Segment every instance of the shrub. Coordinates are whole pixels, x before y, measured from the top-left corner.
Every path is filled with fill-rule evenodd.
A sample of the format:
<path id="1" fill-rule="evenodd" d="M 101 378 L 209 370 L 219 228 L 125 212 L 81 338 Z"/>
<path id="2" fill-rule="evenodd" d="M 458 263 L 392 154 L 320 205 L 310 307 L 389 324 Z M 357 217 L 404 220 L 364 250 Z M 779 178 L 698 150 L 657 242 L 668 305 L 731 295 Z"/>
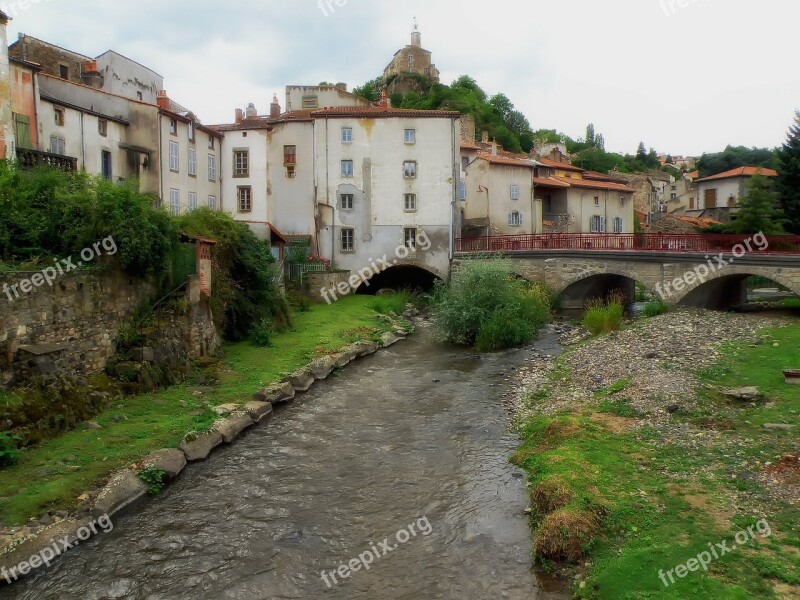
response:
<path id="1" fill-rule="evenodd" d="M 549 294 L 540 286 L 531 286 L 518 278 L 503 260 L 493 260 L 466 261 L 453 276 L 449 285 L 437 283 L 432 304 L 434 321 L 440 338 L 450 342 L 465 345 L 478 344 L 481 350 L 506 348 L 526 343 L 532 340 L 540 328 L 549 319 Z"/>
<path id="2" fill-rule="evenodd" d="M 252 330 L 251 339 L 254 345 L 261 347 L 272 347 L 272 338 L 274 334 L 272 323 L 266 319 L 262 319 L 262 321 Z"/>
<path id="3" fill-rule="evenodd" d="M 19 438 L 5 433 L 0 433 L 0 468 L 11 466 L 17 463 L 19 459 L 19 455 L 18 444 Z"/>
<path id="4" fill-rule="evenodd" d="M 583 326 L 594 335 L 598 335 L 619 330 L 622 325 L 624 317 L 624 306 L 622 300 L 617 298 L 613 298 L 606 302 L 599 300 L 591 301 L 587 307 L 583 321 Z"/>
<path id="5" fill-rule="evenodd" d="M 643 310 L 643 314 L 646 318 L 650 318 L 661 315 L 665 314 L 669 312 L 669 308 L 665 302 L 661 300 L 657 300 L 659 301 L 651 302 L 646 304 Z"/>
<path id="6" fill-rule="evenodd" d="M 155 467 L 147 467 L 138 473 L 139 478 L 147 485 L 149 495 L 157 495 L 162 491 L 165 486 L 164 480 L 166 476 L 166 472 Z"/>
<path id="7" fill-rule="evenodd" d="M 585 554 L 587 547 L 595 540 L 600 528 L 601 522 L 597 514 L 588 510 L 561 508 L 545 516 L 536 532 L 534 550 L 537 558 L 569 562 L 574 563 L 580 560 Z"/>
<path id="8" fill-rule="evenodd" d="M 376 296 L 374 300 L 369 303 L 369 308 L 380 314 L 388 314 L 393 313 L 396 315 L 401 315 L 405 312 L 407 304 L 413 303 L 414 299 L 413 295 L 408 292 L 396 292 L 389 294 Z"/>

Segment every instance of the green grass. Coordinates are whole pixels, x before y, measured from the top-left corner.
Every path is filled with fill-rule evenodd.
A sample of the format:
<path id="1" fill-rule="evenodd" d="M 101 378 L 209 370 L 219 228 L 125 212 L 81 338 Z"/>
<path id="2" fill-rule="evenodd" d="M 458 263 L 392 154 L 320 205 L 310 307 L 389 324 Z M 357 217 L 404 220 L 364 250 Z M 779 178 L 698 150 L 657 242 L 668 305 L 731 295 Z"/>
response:
<path id="1" fill-rule="evenodd" d="M 648 302 L 645 306 L 643 312 L 643 316 L 646 318 L 652 318 L 661 315 L 665 314 L 669 311 L 669 307 L 663 300 L 658 300 L 653 302 Z"/>
<path id="2" fill-rule="evenodd" d="M 784 299 L 781 303 L 783 308 L 790 309 L 800 309 L 800 298 L 790 298 L 788 299 Z"/>
<path id="3" fill-rule="evenodd" d="M 402 315 L 405 311 L 408 304 L 414 302 L 414 295 L 409 292 L 396 292 L 389 294 L 375 296 L 369 304 L 369 307 L 377 313 L 387 315 L 393 313 L 396 315 Z"/>
<path id="4" fill-rule="evenodd" d="M 274 334 L 272 347 L 260 348 L 246 342 L 227 346 L 225 358 L 219 371 L 220 384 L 208 389 L 188 382 L 156 393 L 127 398 L 113 405 L 94 420 L 102 426 L 101 430 L 78 429 L 23 451 L 18 465 L 0 471 L 0 521 L 7 525 L 21 524 L 48 511 L 74 508 L 78 496 L 116 469 L 135 462 L 157 449 L 177 446 L 187 432 L 207 430 L 214 418 L 208 407 L 228 403 L 249 401 L 253 393 L 305 365 L 315 357 L 336 351 L 355 339 L 379 335 L 388 328 L 379 322 L 368 305 L 370 297 L 350 296 L 333 305 L 314 305 L 309 312 L 294 315 L 294 331 Z"/>
<path id="5" fill-rule="evenodd" d="M 588 307 L 583 318 L 583 326 L 591 333 L 596 336 L 602 334 L 617 331 L 622 327 L 624 316 L 624 307 L 621 303 L 615 302 L 610 302 L 612 303 L 601 305 L 596 304 Z"/>
<path id="6" fill-rule="evenodd" d="M 714 422 L 725 422 L 717 441 L 700 444 L 690 451 L 663 438 L 661 432 L 651 428 L 628 430 L 632 409 L 623 395 L 630 382 L 622 380 L 595 394 L 599 406 L 572 414 L 532 418 L 522 425 L 523 443 L 513 460 L 529 473 L 538 560 L 546 564 L 572 543 L 591 561 L 582 586 L 574 587 L 576 597 L 590 599 L 778 598 L 777 589 L 788 597 L 800 597 L 800 510 L 777 497 L 766 494 L 760 483 L 736 478 L 743 471 L 758 471 L 765 462 L 775 462 L 785 455 L 798 452 L 797 433 L 767 432 L 760 426 L 766 422 L 800 424 L 800 393 L 783 383 L 782 369 L 800 365 L 800 325 L 762 331 L 765 345 L 736 344 L 723 349 L 724 362 L 699 374 L 710 386 L 700 399 L 702 418 Z M 732 540 L 738 532 L 756 524 L 762 517 L 767 519 L 773 536 L 756 540 L 712 562 L 707 573 L 694 571 L 665 589 L 658 572 L 671 570 L 708 549 L 708 544 Z M 724 400 L 714 388 L 757 385 L 769 400 L 768 406 L 734 406 Z M 597 528 L 579 528 L 597 518 Z M 680 416 L 694 422 L 701 414 Z M 744 493 L 735 504 L 730 498 Z"/>

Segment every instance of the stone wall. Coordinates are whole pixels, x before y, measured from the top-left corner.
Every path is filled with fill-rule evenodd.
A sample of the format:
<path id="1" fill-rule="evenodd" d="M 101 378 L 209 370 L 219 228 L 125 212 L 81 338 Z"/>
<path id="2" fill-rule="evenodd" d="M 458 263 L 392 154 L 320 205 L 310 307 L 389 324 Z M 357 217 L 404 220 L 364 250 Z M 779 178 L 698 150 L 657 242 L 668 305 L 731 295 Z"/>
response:
<path id="1" fill-rule="evenodd" d="M 341 295 L 337 288 L 341 283 L 347 283 L 348 289 L 350 288 L 348 281 L 351 275 L 351 271 L 337 271 L 332 273 L 324 272 L 306 274 L 306 283 L 304 291 L 313 299 L 318 302 L 326 302 L 321 290 L 333 290 L 333 294 L 329 293 L 328 299 L 335 301 L 334 295 L 339 296 Z M 354 293 L 351 289 L 350 293 Z"/>

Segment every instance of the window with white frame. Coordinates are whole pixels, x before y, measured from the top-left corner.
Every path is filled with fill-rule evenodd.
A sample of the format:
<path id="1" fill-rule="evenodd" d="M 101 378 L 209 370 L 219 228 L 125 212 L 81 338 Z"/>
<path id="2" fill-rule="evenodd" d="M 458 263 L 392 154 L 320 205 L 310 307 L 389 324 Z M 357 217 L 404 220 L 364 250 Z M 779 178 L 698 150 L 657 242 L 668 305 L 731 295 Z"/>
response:
<path id="1" fill-rule="evenodd" d="M 354 194 L 341 194 L 341 210 L 354 210 Z"/>
<path id="2" fill-rule="evenodd" d="M 217 200 L 216 196 L 212 195 L 209 195 L 208 200 L 208 207 L 212 210 L 216 210 L 217 208 Z"/>
<path id="3" fill-rule="evenodd" d="M 216 170 L 217 172 L 216 156 L 212 154 L 208 154 L 208 180 L 212 182 L 216 181 L 217 175 Z"/>
<path id="4" fill-rule="evenodd" d="M 189 192 L 188 195 L 188 208 L 191 212 L 197 208 L 197 193 L 193 192 Z"/>
<path id="5" fill-rule="evenodd" d="M 350 127 L 342 127 L 341 132 L 341 139 L 342 143 L 347 144 L 352 143 L 353 139 L 353 129 Z"/>
<path id="6" fill-rule="evenodd" d="M 173 215 L 180 215 L 180 190 L 172 188 L 174 189 L 170 189 L 170 210 Z"/>
<path id="7" fill-rule="evenodd" d="M 240 212 L 252 212 L 252 190 L 250 186 L 240 186 L 237 188 L 238 210 Z"/>
<path id="8" fill-rule="evenodd" d="M 178 142 L 170 141 L 169 144 L 169 160 L 170 170 L 173 172 L 179 172 L 179 146 Z"/>
<path id="9" fill-rule="evenodd" d="M 194 123 L 190 121 L 188 124 L 188 137 L 189 141 L 194 142 L 195 140 L 195 128 Z"/>
<path id="10" fill-rule="evenodd" d="M 509 226 L 514 227 L 523 227 L 523 216 L 521 212 L 517 211 L 512 211 L 509 215 Z"/>
<path id="11" fill-rule="evenodd" d="M 188 148 L 188 172 L 190 176 L 196 177 L 197 173 L 197 154 L 195 148 Z"/>
<path id="12" fill-rule="evenodd" d="M 512 200 L 519 200 L 520 194 L 520 190 L 519 186 L 515 184 L 516 185 L 511 185 L 510 190 L 511 201 Z"/>
<path id="13" fill-rule="evenodd" d="M 416 129 L 404 129 L 404 138 L 405 144 L 416 144 Z"/>
<path id="14" fill-rule="evenodd" d="M 466 189 L 466 182 L 464 179 L 460 179 L 460 184 L 459 197 L 461 201 L 465 201 L 467 196 Z"/>
<path id="15" fill-rule="evenodd" d="M 405 178 L 417 178 L 417 161 L 405 161 L 403 164 L 403 172 Z"/>
<path id="16" fill-rule="evenodd" d="M 404 228 L 404 246 L 409 249 L 416 250 L 417 232 L 417 228 L 410 228 L 406 227 L 408 228 Z"/>
<path id="17" fill-rule="evenodd" d="M 233 176 L 241 178 L 248 177 L 249 175 L 249 151 L 245 149 L 241 149 L 239 150 L 234 150 L 234 169 Z"/>
<path id="18" fill-rule="evenodd" d="M 208 135 L 208 149 L 212 149 L 211 150 L 215 149 L 215 139 L 212 135 Z"/>
<path id="19" fill-rule="evenodd" d="M 66 155 L 65 142 L 65 138 L 60 136 L 50 136 L 50 153 L 55 154 L 62 155 Z"/>
<path id="20" fill-rule="evenodd" d="M 355 230 L 352 228 L 342 228 L 340 232 L 340 251 L 344 253 L 351 253 L 355 251 L 354 243 L 355 237 Z"/>
<path id="21" fill-rule="evenodd" d="M 404 210 L 407 212 L 413 212 L 417 211 L 417 194 L 409 193 L 404 195 Z"/>
<path id="22" fill-rule="evenodd" d="M 352 178 L 354 175 L 354 164 L 352 160 L 341 160 L 341 178 Z"/>
<path id="23" fill-rule="evenodd" d="M 605 219 L 603 216 L 595 215 L 591 217 L 590 228 L 591 233 L 605 233 Z"/>
<path id="24" fill-rule="evenodd" d="M 623 232 L 623 219 L 620 217 L 616 217 L 613 221 L 613 229 L 614 233 L 618 234 L 622 234 Z"/>

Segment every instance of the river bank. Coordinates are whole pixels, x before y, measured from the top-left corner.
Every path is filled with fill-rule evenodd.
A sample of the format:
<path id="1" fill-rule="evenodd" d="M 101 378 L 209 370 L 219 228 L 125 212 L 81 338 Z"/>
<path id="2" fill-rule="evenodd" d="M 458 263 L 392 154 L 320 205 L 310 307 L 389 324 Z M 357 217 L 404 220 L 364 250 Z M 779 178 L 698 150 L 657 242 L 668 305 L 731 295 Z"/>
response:
<path id="1" fill-rule="evenodd" d="M 310 363 L 320 366 L 317 373 L 311 373 L 305 389 L 328 366 L 325 376 L 360 355 L 374 351 L 391 337 L 396 341 L 399 324 L 378 315 L 372 310 L 369 297 L 352 297 L 334 307 L 315 305 L 307 312 L 297 314 L 292 331 L 276 335 L 272 347 L 260 348 L 248 342 L 227 346 L 224 360 L 200 364 L 188 382 L 156 393 L 121 399 L 95 419 L 70 432 L 23 451 L 18 464 L 0 471 L 0 558 L 11 553 L 18 554 L 54 528 L 60 531 L 87 518 L 98 509 L 98 499 L 113 473 L 133 474 L 126 467 L 143 468 L 141 461 L 153 452 L 187 446 L 186 433 L 209 431 L 227 417 L 233 421 L 222 433 L 228 441 L 250 421 L 262 419 L 271 412 L 270 403 L 286 401 L 285 390 L 270 391 L 269 386 L 284 380 Z M 156 465 L 167 480 L 186 465 L 186 461 L 179 450 L 161 453 Z M 245 404 L 255 396 L 262 403 L 244 415 Z M 364 351 L 341 353 L 352 345 L 365 341 Z M 236 410 L 232 404 L 244 411 L 237 420 L 228 416 Z M 126 485 L 143 484 L 129 475 Z M 255 393 L 265 389 L 261 398 Z M 112 500 L 108 507 L 117 509 Z"/>
<path id="2" fill-rule="evenodd" d="M 624 331 L 578 343 L 558 358 L 535 353 L 517 373 L 516 392 L 508 399 L 524 442 L 513 461 L 528 471 L 536 558 L 544 567 L 574 576 L 574 593 L 581 598 L 657 597 L 662 598 L 794 598 L 800 596 L 800 435 L 800 393 L 783 382 L 782 370 L 800 365 L 800 326 L 795 318 L 680 311 L 637 322 Z M 746 547 L 712 560 L 703 570 L 684 571 L 683 565 L 721 540 L 732 540 L 748 527 L 757 534 L 746 541 Z M 756 385 L 763 397 L 754 399 L 727 395 L 728 389 Z M 752 528 L 758 523 L 769 523 L 769 536 Z"/>

